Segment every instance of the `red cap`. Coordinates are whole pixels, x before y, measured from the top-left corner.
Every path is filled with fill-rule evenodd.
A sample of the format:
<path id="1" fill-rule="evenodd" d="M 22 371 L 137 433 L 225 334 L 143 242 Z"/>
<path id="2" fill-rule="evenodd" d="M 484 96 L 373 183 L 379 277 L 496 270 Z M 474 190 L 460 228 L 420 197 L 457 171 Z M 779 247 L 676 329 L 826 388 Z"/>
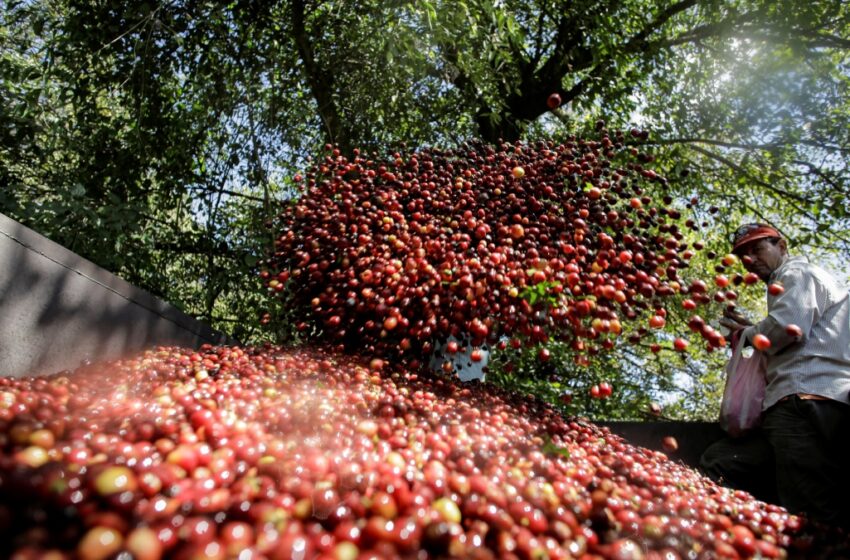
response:
<path id="1" fill-rule="evenodd" d="M 741 227 L 737 230 L 733 240 L 733 247 L 732 252 L 737 254 L 742 247 L 752 242 L 766 238 L 782 238 L 781 234 L 774 228 L 768 225 L 762 224 L 748 224 Z"/>

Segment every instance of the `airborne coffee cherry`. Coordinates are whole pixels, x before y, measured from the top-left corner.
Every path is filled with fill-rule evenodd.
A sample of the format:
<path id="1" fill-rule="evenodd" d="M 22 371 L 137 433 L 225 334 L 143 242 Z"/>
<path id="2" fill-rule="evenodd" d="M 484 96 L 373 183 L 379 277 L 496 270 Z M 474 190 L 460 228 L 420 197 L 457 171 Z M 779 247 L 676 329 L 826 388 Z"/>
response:
<path id="1" fill-rule="evenodd" d="M 801 328 L 795 324 L 787 325 L 785 330 L 788 336 L 798 338 L 802 337 L 803 333 Z"/>
<path id="2" fill-rule="evenodd" d="M 643 165 L 653 158 L 640 153 L 638 167 L 622 147 L 623 133 L 606 131 L 603 123 L 599 139 L 575 139 L 563 144 L 546 142 L 487 145 L 471 142 L 451 151 L 425 148 L 415 152 L 365 158 L 356 151 L 351 158 L 332 148 L 304 176 L 302 194 L 272 223 L 277 235 L 274 249 L 259 273 L 270 294 L 306 315 L 295 324 L 300 333 L 315 332 L 324 340 L 346 350 L 368 349 L 382 359 L 405 362 L 428 359 L 451 338 L 469 336 L 471 345 L 495 347 L 502 336 L 535 345 L 558 339 L 577 349 L 576 363 L 588 362 L 590 356 L 617 347 L 620 334 L 649 319 L 654 328 L 664 328 L 663 301 L 689 289 L 694 304 L 704 304 L 705 281 L 686 275 L 685 262 L 695 255 L 679 237 L 681 212 L 671 208 L 673 199 L 657 201 L 647 193 L 667 180 Z"/>
<path id="3" fill-rule="evenodd" d="M 765 350 L 771 347 L 771 342 L 768 337 L 762 334 L 757 334 L 752 338 L 752 343 L 755 348 L 761 351 Z"/>
<path id="4" fill-rule="evenodd" d="M 784 292 L 784 288 L 781 284 L 775 283 L 771 283 L 768 287 L 768 293 L 772 296 L 778 296 Z"/>

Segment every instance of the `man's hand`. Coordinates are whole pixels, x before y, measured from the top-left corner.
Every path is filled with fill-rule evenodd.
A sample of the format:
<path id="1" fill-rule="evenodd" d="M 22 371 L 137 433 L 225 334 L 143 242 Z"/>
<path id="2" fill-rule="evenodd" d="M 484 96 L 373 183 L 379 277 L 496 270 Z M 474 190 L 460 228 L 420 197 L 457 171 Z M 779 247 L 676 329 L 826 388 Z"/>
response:
<path id="1" fill-rule="evenodd" d="M 731 307 L 727 307 L 724 311 L 724 315 L 719 321 L 720 324 L 733 332 L 752 325 L 751 321 Z"/>

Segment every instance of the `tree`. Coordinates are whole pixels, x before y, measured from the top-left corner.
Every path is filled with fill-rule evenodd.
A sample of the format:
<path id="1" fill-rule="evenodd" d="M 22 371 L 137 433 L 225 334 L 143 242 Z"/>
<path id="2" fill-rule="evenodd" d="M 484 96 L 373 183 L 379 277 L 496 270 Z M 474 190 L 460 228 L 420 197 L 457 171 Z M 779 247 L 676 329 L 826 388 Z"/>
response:
<path id="1" fill-rule="evenodd" d="M 847 205 L 838 203 L 848 195 L 846 114 L 847 102 L 848 11 L 844 3 L 702 2 L 687 0 L 665 5 L 642 2 L 460 2 L 452 9 L 443 2 L 416 3 L 420 29 L 430 29 L 439 56 L 439 68 L 461 94 L 481 137 L 494 142 L 563 131 L 547 115 L 546 96 L 558 92 L 566 108 L 555 112 L 570 133 L 602 116 L 611 127 L 627 127 L 636 122 L 653 131 L 646 147 L 654 147 L 661 165 L 673 176 L 689 170 L 694 179 L 680 182 L 679 193 L 697 192 L 722 208 L 725 216 L 747 215 L 776 223 L 801 242 L 848 251 Z"/>

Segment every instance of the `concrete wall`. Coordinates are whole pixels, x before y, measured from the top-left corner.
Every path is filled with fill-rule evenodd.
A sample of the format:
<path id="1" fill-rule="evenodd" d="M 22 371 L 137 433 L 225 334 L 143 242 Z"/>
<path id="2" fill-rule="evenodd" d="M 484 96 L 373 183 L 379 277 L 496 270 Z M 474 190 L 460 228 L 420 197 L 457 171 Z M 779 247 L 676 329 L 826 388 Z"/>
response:
<path id="1" fill-rule="evenodd" d="M 0 213 L 0 376 L 44 375 L 79 366 L 82 361 L 112 359 L 157 345 L 177 345 L 195 347 L 206 342 L 217 344 L 227 342 L 226 337 L 182 312 L 5 216 Z"/>

